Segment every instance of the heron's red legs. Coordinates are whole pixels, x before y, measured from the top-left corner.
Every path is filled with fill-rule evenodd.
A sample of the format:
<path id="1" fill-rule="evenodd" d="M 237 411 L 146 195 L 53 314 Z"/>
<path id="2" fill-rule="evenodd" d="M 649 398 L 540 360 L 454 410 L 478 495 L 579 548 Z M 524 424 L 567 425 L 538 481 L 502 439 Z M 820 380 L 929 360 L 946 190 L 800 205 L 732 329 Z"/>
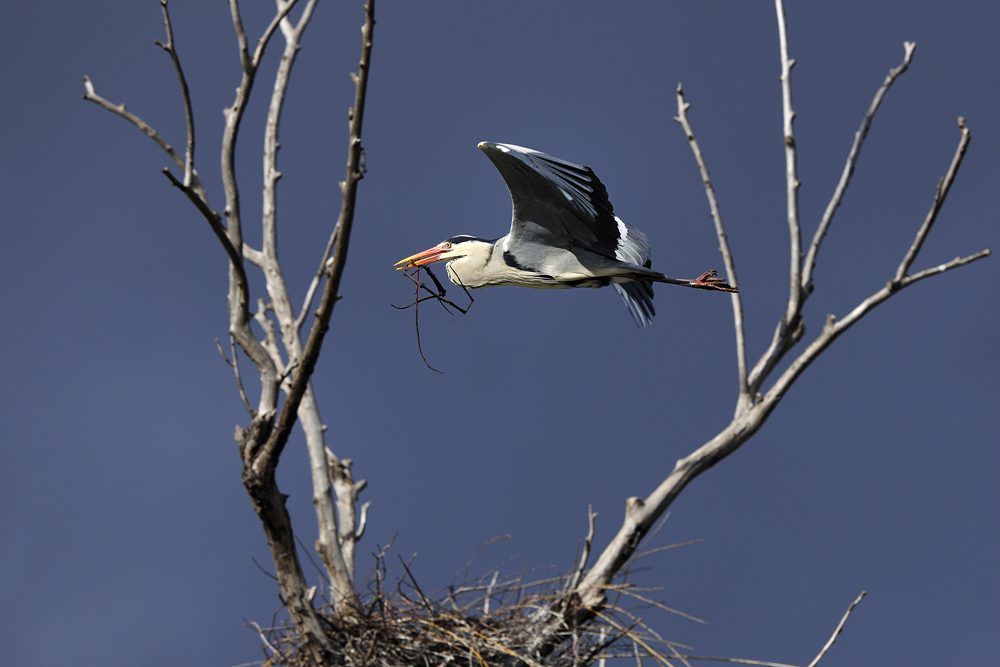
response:
<path id="1" fill-rule="evenodd" d="M 657 282 L 661 282 L 686 286 L 694 288 L 735 293 L 739 291 L 737 287 L 732 286 L 717 276 L 716 270 L 711 270 L 704 273 L 697 278 L 692 280 L 667 278 L 657 279 L 653 279 Z"/>
<path id="2" fill-rule="evenodd" d="M 716 270 L 710 270 L 690 282 L 690 287 L 729 292 L 738 292 L 738 288 L 730 285 L 721 278 L 718 277 Z"/>

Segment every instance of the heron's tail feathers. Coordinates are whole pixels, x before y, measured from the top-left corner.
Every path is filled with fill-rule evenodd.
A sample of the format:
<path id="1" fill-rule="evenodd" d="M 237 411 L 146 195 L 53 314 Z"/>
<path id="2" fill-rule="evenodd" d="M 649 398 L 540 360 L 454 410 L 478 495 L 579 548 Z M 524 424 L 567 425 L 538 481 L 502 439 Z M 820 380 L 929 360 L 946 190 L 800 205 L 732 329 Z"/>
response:
<path id="1" fill-rule="evenodd" d="M 630 313 L 633 317 L 638 327 L 642 328 L 650 325 L 655 314 L 655 310 L 652 301 L 654 295 L 653 292 L 652 283 L 643 280 L 620 283 L 614 283 L 613 286 L 623 300 Z"/>

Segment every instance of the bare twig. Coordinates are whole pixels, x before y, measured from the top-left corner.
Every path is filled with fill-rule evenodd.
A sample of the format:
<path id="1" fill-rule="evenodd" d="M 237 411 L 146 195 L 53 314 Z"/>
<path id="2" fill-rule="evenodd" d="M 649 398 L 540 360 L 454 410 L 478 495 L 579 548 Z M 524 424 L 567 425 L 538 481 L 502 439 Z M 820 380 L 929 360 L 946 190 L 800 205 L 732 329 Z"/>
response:
<path id="1" fill-rule="evenodd" d="M 698 538 L 683 542 L 666 545 L 647 550 L 636 554 L 632 560 L 635 562 L 642 558 L 664 551 L 671 550 L 675 548 L 691 545 L 702 542 L 704 538 Z"/>
<path id="2" fill-rule="evenodd" d="M 913 275 L 907 275 L 907 271 L 918 253 L 940 210 L 952 182 L 957 174 L 970 140 L 970 134 L 963 118 L 959 118 L 959 126 L 961 135 L 955 155 L 945 176 L 937 188 L 930 211 L 916 234 L 914 241 L 897 268 L 895 277 L 882 288 L 864 300 L 842 319 L 838 320 L 832 314 L 828 318 L 822 332 L 785 371 L 775 382 L 763 399 L 764 409 L 769 413 L 802 372 L 839 336 L 869 312 L 897 292 L 921 280 L 979 260 L 992 254 L 988 248 L 969 256 L 956 258 L 951 261 L 925 270 Z"/>
<path id="3" fill-rule="evenodd" d="M 428 369 L 440 374 L 444 372 L 431 366 L 427 360 L 422 350 L 419 325 L 419 303 L 435 298 L 446 312 L 453 315 L 448 308 L 450 306 L 463 314 L 467 313 L 474 300 L 465 285 L 460 285 L 470 301 L 465 309 L 446 298 L 446 290 L 432 271 L 429 265 L 415 267 L 413 274 L 405 270 L 403 274 L 414 283 L 415 287 L 414 301 L 406 306 L 389 305 L 398 310 L 405 310 L 413 306 L 415 321 L 415 330 L 419 354 Z M 420 270 L 425 270 L 432 280 L 437 288 L 436 293 L 419 280 Z M 420 289 L 426 291 L 430 296 L 420 297 Z"/>
<path id="4" fill-rule="evenodd" d="M 165 176 L 187 196 L 205 218 L 229 257 L 231 266 L 230 310 L 231 330 L 244 350 L 262 372 L 263 388 L 258 412 L 264 413 L 273 408 L 277 398 L 272 369 L 267 369 L 268 360 L 246 325 L 249 293 L 248 282 L 240 253 L 235 249 L 243 246 L 238 231 L 224 226 L 219 215 L 210 205 L 196 172 L 192 169 L 190 185 L 186 185 L 164 168 Z M 104 98 L 97 94 L 91 80 L 86 75 L 83 79 L 86 91 L 83 98 L 96 104 L 128 121 L 149 137 L 166 152 L 180 169 L 185 170 L 185 161 L 159 133 L 137 116 L 127 110 L 124 104 L 114 105 Z"/>
<path id="5" fill-rule="evenodd" d="M 186 159 L 181 157 L 172 146 L 162 135 L 134 113 L 128 111 L 124 103 L 115 105 L 97 93 L 93 84 L 89 77 L 85 76 L 83 80 L 85 87 L 84 99 L 92 102 L 129 122 L 151 139 L 166 152 L 179 169 L 186 172 Z M 172 183 L 184 192 L 196 206 L 210 224 L 231 259 L 239 256 L 226 237 L 226 231 L 217 212 L 212 209 L 198 177 L 192 166 L 188 184 L 175 178 L 167 169 L 163 171 Z M 193 143 L 191 145 L 191 160 L 193 160 Z"/>
<path id="6" fill-rule="evenodd" d="M 331 234 L 323 254 L 320 261 L 319 266 L 312 279 L 308 288 L 301 308 L 294 324 L 297 331 L 301 329 L 310 310 L 317 290 L 322 278 L 325 273 L 325 268 L 336 240 L 336 228 Z"/>
<path id="7" fill-rule="evenodd" d="M 83 99 L 90 101 L 128 121 L 150 138 L 166 152 L 178 167 L 183 170 L 185 162 L 172 146 L 154 129 L 139 117 L 126 109 L 126 104 L 115 105 L 103 97 L 97 94 L 94 86 L 89 76 L 84 76 L 85 93 Z"/>
<path id="8" fill-rule="evenodd" d="M 593 511 L 593 506 L 588 504 L 588 532 L 584 542 L 582 552 L 577 566 L 572 579 L 568 582 L 567 590 L 574 590 L 579 582 L 580 578 L 584 572 L 588 561 L 593 540 L 595 533 L 595 521 L 598 514 Z"/>
<path id="9" fill-rule="evenodd" d="M 750 395 L 755 401 L 761 384 L 789 349 L 799 342 L 804 333 L 801 312 L 805 294 L 801 283 L 802 259 L 801 228 L 798 209 L 797 153 L 794 132 L 795 113 L 792 108 L 791 81 L 790 73 L 795 61 L 789 58 L 783 0 L 775 0 L 779 34 L 783 112 L 784 139 L 786 163 L 786 203 L 790 243 L 790 274 L 789 297 L 784 315 L 778 324 L 768 349 L 755 365 L 748 378 Z"/>
<path id="10" fill-rule="evenodd" d="M 708 201 L 727 275 L 727 279 L 733 286 L 739 288 L 735 265 L 721 217 L 721 213 L 706 163 L 687 117 L 686 111 L 691 105 L 685 101 L 682 86 L 678 83 L 677 92 L 678 113 L 674 118 L 683 128 L 691 147 L 700 172 Z M 735 329 L 737 358 L 739 399 L 737 403 L 737 410 L 745 409 L 752 402 L 747 377 L 747 366 L 742 303 L 739 291 L 731 293 Z"/>
<path id="11" fill-rule="evenodd" d="M 397 555 L 404 569 L 405 573 L 409 578 L 414 589 L 427 609 L 431 610 L 433 607 L 431 602 L 423 592 L 409 568 L 408 563 L 402 559 L 401 555 Z"/>
<path id="12" fill-rule="evenodd" d="M 184 175 L 183 182 L 184 186 L 188 187 L 192 186 L 192 179 L 194 168 L 194 155 L 195 143 L 194 120 L 189 90 L 174 44 L 173 31 L 167 6 L 167 0 L 160 0 L 167 37 L 166 45 L 159 41 L 154 42 L 170 55 L 177 75 L 184 105 L 187 130 L 187 143 L 183 171 Z"/>
<path id="13" fill-rule="evenodd" d="M 265 260 L 265 274 L 275 310 L 281 323 L 290 323 L 295 321 L 277 254 L 276 187 L 281 174 L 277 167 L 277 155 L 279 147 L 278 134 L 284 102 L 293 66 L 300 48 L 301 38 L 311 19 L 317 0 L 308 0 L 297 24 L 282 31 L 286 39 L 286 45 L 276 75 L 265 127 L 264 154 L 264 177 L 262 231 L 262 250 Z M 285 339 L 293 339 L 299 347 L 297 330 L 294 335 L 285 332 Z M 281 24 L 289 22 L 286 15 Z"/>
<path id="14" fill-rule="evenodd" d="M 244 406 L 251 418 L 255 415 L 254 411 L 248 400 L 241 380 L 238 362 L 237 352 L 234 338 L 230 335 L 230 340 L 232 357 L 232 361 L 226 357 L 218 338 L 215 339 L 218 350 L 225 363 L 233 369 L 239 393 Z"/>
<path id="15" fill-rule="evenodd" d="M 621 593 L 651 605 L 667 612 L 678 615 L 701 624 L 708 625 L 708 622 L 685 612 L 669 607 L 664 604 L 638 594 L 628 586 L 616 587 Z"/>
<path id="16" fill-rule="evenodd" d="M 254 629 L 265 646 L 269 651 L 273 655 L 279 652 L 274 648 L 265 635 L 263 630 L 260 625 L 256 622 L 249 622 L 247 626 Z"/>
<path id="17" fill-rule="evenodd" d="M 938 215 L 961 164 L 972 136 L 966 125 L 965 117 L 958 117 L 958 124 L 961 137 L 950 167 L 936 188 L 935 195 L 932 205 L 911 246 L 904 257 L 897 270 L 894 281 L 899 282 L 906 276 L 913 262 L 920 250 L 926 238 Z"/>
<path id="18" fill-rule="evenodd" d="M 271 307 L 262 298 L 258 298 L 257 305 L 257 309 L 252 319 L 260 326 L 264 333 L 261 343 L 270 356 L 276 369 L 280 370 L 280 377 L 284 378 L 287 371 L 285 362 L 281 355 L 275 330 L 274 323 L 268 316 Z"/>
<path id="19" fill-rule="evenodd" d="M 840 621 L 830 638 L 815 658 L 809 663 L 808 667 L 815 667 L 833 644 L 842 631 L 845 624 L 853 610 L 862 600 L 866 596 L 866 591 L 862 591 L 856 599 L 852 602 Z"/>
<path id="20" fill-rule="evenodd" d="M 352 577 L 353 583 L 356 543 L 360 538 L 358 531 L 355 511 L 359 494 L 367 487 L 367 480 L 353 480 L 352 469 L 353 461 L 348 458 L 338 459 L 329 448 L 324 448 L 331 481 L 336 490 L 336 505 L 339 527 L 333 535 L 334 544 L 342 555 L 345 569 Z M 366 520 L 366 508 L 362 508 L 362 519 Z M 317 546 L 321 553 L 326 546 L 322 544 Z"/>
<path id="21" fill-rule="evenodd" d="M 786 663 L 779 663 L 749 659 L 717 657 L 690 655 L 675 655 L 674 657 L 680 660 L 688 660 L 701 661 L 720 662 L 753 665 L 760 667 L 797 667 Z"/>
<path id="22" fill-rule="evenodd" d="M 435 299 L 449 315 L 454 315 L 448 308 L 452 307 L 462 314 L 466 314 L 475 300 L 464 285 L 460 285 L 471 302 L 464 308 L 446 298 L 447 292 L 440 281 L 432 271 L 430 265 L 417 266 L 413 273 L 404 270 L 403 274 L 415 284 L 417 291 L 414 302 L 404 306 L 389 305 L 398 310 L 405 310 L 427 300 Z M 421 270 L 426 271 L 437 289 L 436 293 L 419 280 L 419 274 Z M 422 288 L 430 296 L 419 297 L 419 292 Z"/>
<path id="23" fill-rule="evenodd" d="M 421 300 L 419 297 L 419 291 L 422 285 L 419 281 L 419 273 L 420 269 L 418 268 L 414 279 L 415 285 L 415 299 L 413 304 L 414 312 L 414 321 L 418 351 L 427 368 L 439 374 L 443 374 L 443 372 L 431 366 L 427 360 L 425 355 L 422 350 L 419 326 L 419 304 Z M 425 297 L 429 299 L 434 297 Z"/>
<path id="24" fill-rule="evenodd" d="M 500 574 L 499 568 L 498 570 L 494 570 L 493 576 L 491 582 L 487 588 L 484 596 L 483 611 L 483 615 L 489 615 L 490 603 L 493 592 Z"/>
<path id="25" fill-rule="evenodd" d="M 854 136 L 854 141 L 849 152 L 842 174 L 813 238 L 803 266 L 802 285 L 806 297 L 813 291 L 812 278 L 820 246 L 848 187 L 863 145 L 875 115 L 889 89 L 897 78 L 908 69 L 916 46 L 914 42 L 906 41 L 904 45 L 904 56 L 902 62 L 890 71 L 877 91 Z"/>
<path id="26" fill-rule="evenodd" d="M 802 292 L 800 276 L 802 259 L 801 252 L 801 230 L 798 206 L 798 192 L 800 185 L 797 174 L 797 150 L 794 132 L 794 120 L 796 115 L 793 109 L 792 102 L 791 70 L 796 62 L 788 56 L 788 46 L 785 13 L 782 0 L 775 0 L 780 48 L 784 138 L 786 165 L 786 190 L 787 208 L 790 242 L 790 291 L 785 318 L 786 325 L 790 326 L 800 317 Z"/>

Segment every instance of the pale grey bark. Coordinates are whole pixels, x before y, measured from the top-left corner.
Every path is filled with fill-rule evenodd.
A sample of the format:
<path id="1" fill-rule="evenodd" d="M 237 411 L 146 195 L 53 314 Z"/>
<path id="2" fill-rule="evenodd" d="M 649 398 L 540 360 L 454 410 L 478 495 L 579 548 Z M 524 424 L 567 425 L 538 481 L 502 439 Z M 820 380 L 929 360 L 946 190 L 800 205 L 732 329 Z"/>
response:
<path id="1" fill-rule="evenodd" d="M 318 0 L 276 0 L 275 14 L 252 49 L 243 25 L 238 0 L 229 0 L 242 74 L 232 105 L 224 110 L 221 169 L 225 201 L 224 218 L 211 207 L 195 168 L 194 120 L 190 96 L 176 48 L 166 0 L 161 0 L 167 40 L 157 44 L 170 56 L 179 80 L 187 127 L 187 141 L 183 158 L 160 134 L 122 105 L 115 106 L 100 96 L 85 76 L 85 98 L 126 119 L 156 142 L 182 172 L 180 179 L 164 169 L 165 176 L 189 198 L 208 222 L 229 257 L 228 319 L 234 359 L 223 358 L 234 368 L 239 394 L 251 415 L 249 427 L 236 429 L 244 466 L 243 481 L 266 532 L 286 606 L 308 652 L 317 663 L 325 662 L 333 649 L 326 631 L 312 603 L 315 589 L 307 586 L 299 560 L 290 520 L 273 474 L 294 422 L 299 421 L 305 433 L 310 459 L 319 537 L 316 546 L 330 580 L 330 600 L 340 611 L 349 613 L 357 598 L 354 589 L 354 549 L 366 522 L 367 503 L 359 525 L 356 516 L 358 495 L 366 483 L 352 479 L 350 460 L 337 460 L 326 445 L 325 432 L 310 378 L 327 331 L 347 253 L 358 181 L 362 178 L 361 132 L 374 22 L 373 0 L 366 3 L 362 50 L 358 74 L 352 74 L 356 85 L 355 103 L 350 113 L 347 176 L 341 187 L 344 201 L 300 314 L 294 312 L 278 257 L 277 183 L 281 175 L 277 167 L 278 139 L 282 107 L 296 56 Z M 279 28 L 286 44 L 275 77 L 264 136 L 264 189 L 262 217 L 262 249 L 255 249 L 243 242 L 243 219 L 234 159 L 240 127 L 266 47 Z M 235 352 L 236 345 L 250 358 L 260 376 L 261 388 L 255 407 L 246 396 Z M 263 272 L 269 299 L 257 299 L 257 312 L 251 313 L 246 261 Z M 300 332 L 310 313 L 314 316 L 304 345 Z M 324 278 L 319 307 L 312 312 L 312 304 Z M 259 339 L 249 326 L 255 320 L 265 334 Z M 298 3 L 304 5 L 296 21 L 289 14 Z M 278 400 L 281 391 L 287 395 L 283 404 Z"/>

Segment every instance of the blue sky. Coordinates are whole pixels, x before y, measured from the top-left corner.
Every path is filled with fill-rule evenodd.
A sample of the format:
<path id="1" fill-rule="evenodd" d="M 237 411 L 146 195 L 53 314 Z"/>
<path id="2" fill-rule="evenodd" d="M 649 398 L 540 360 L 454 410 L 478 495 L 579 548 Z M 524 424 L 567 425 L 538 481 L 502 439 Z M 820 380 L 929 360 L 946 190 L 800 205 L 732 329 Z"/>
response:
<path id="1" fill-rule="evenodd" d="M 458 233 L 495 238 L 509 229 L 510 203 L 503 181 L 475 145 L 482 140 L 516 143 L 594 167 L 620 216 L 650 236 L 654 268 L 682 278 L 722 266 L 698 174 L 675 115 L 675 85 L 683 81 L 695 130 L 711 169 L 739 272 L 751 360 L 766 348 L 787 294 L 787 244 L 776 22 L 769 3 L 381 3 L 379 7 L 364 139 L 369 173 L 362 182 L 349 262 L 315 383 L 331 447 L 369 481 L 370 524 L 358 551 L 359 575 L 390 537 L 426 590 L 450 584 L 479 546 L 499 534 L 512 536 L 479 552 L 471 570 L 570 567 L 591 503 L 599 514 L 596 543 L 601 549 L 619 527 L 626 497 L 646 494 L 687 454 L 727 424 L 737 395 L 731 311 L 726 295 L 658 285 L 654 326 L 638 331 L 613 290 L 483 290 L 466 317 L 426 307 L 420 323 L 424 353 L 443 376 L 426 370 L 417 352 L 411 312 L 396 311 L 413 293 L 392 263 Z M 181 145 L 184 117 L 169 60 L 152 42 L 164 36 L 158 3 L 14 3 L 0 22 L 0 76 L 7 94 L 2 135 L 2 297 L 4 460 L 0 473 L 0 655 L 6 664 L 235 665 L 261 659 L 257 640 L 244 621 L 268 624 L 279 604 L 276 587 L 253 562 L 271 567 L 264 537 L 241 485 L 233 429 L 247 418 L 213 340 L 226 334 L 226 257 L 201 218 L 158 171 L 168 163 L 157 147 L 122 120 L 82 100 L 82 75 Z M 651 609 L 641 613 L 661 634 L 705 654 L 808 664 L 859 591 L 870 592 L 823 664 L 991 664 L 1000 650 L 1000 561 L 998 263 L 992 258 L 909 288 L 875 311 L 814 363 L 753 441 L 686 489 L 650 547 L 701 538 L 700 543 L 650 557 L 637 580 L 664 603 L 710 622 L 703 625 Z M 907 39 L 918 43 L 914 63 L 885 100 L 820 260 L 806 314 L 807 338 L 886 283 L 912 239 L 958 143 L 956 116 L 965 115 L 974 138 L 962 171 L 915 268 L 999 245 L 1000 106 L 997 8 L 986 2 L 888 2 L 788 3 L 803 224 L 810 235 L 832 192 L 861 116 Z M 281 257 L 293 294 L 303 294 L 335 219 L 346 151 L 346 117 L 360 45 L 361 3 L 324 3 L 307 32 L 289 93 L 281 136 L 279 210 Z M 215 206 L 222 207 L 217 153 L 223 115 L 240 76 L 226 3 L 173 1 L 170 6 L 198 120 L 198 168 Z M 260 151 L 269 75 L 262 72 L 239 149 L 244 215 L 250 230 L 259 207 Z M 302 542 L 315 540 L 304 442 L 296 433 L 278 475 Z M 243 3 L 251 38 L 271 15 L 267 3 Z"/>

